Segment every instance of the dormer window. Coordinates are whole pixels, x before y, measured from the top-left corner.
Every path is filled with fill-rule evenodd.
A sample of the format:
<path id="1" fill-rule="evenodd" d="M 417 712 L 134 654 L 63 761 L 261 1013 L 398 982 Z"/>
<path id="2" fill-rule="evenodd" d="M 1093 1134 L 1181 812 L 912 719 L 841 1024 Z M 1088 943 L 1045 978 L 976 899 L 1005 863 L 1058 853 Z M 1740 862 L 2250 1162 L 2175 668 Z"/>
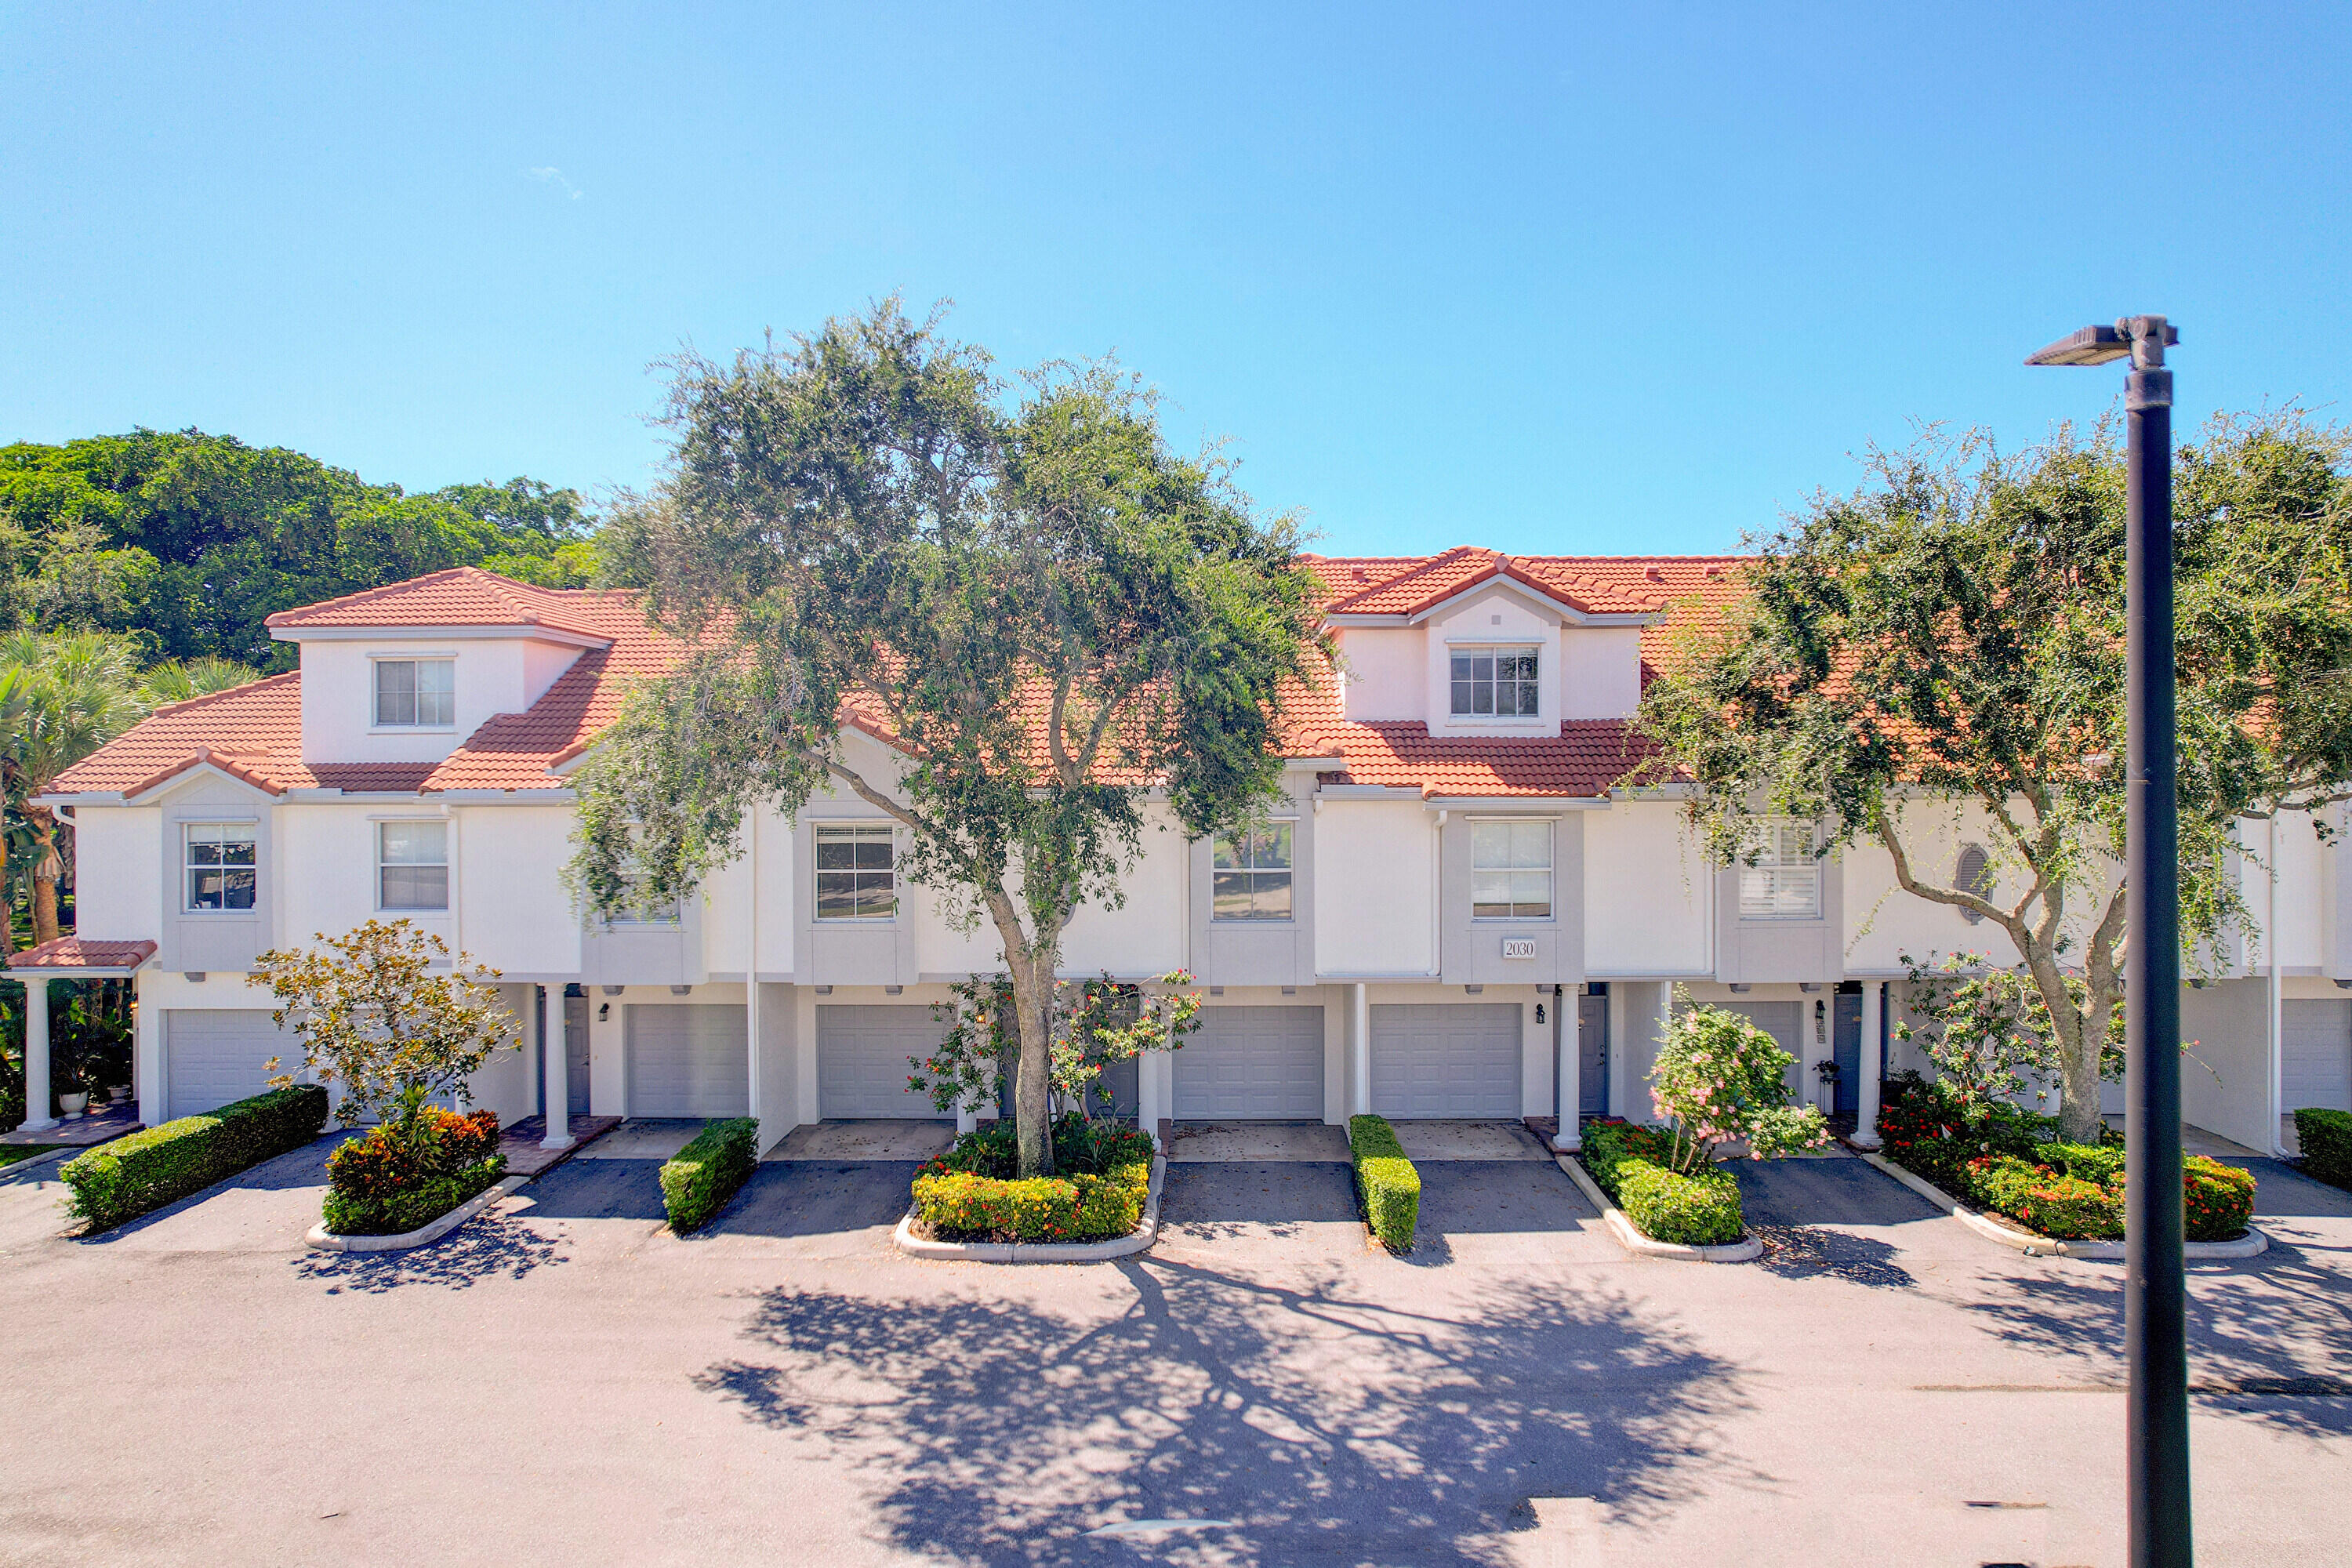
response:
<path id="1" fill-rule="evenodd" d="M 380 728 L 446 729 L 454 727 L 454 659 L 378 658 L 375 662 L 374 724 Z"/>
<path id="2" fill-rule="evenodd" d="M 1538 654 L 1535 647 L 1498 647 L 1455 650 L 1451 657 L 1451 712 L 1455 716 L 1538 717 Z"/>

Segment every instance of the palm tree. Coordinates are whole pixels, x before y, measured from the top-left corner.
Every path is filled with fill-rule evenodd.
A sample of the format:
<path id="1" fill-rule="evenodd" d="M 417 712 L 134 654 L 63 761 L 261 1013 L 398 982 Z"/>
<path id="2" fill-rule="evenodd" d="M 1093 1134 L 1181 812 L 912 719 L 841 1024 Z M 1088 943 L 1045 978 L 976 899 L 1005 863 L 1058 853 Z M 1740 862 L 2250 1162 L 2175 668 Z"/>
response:
<path id="1" fill-rule="evenodd" d="M 206 656 L 185 661 L 167 661 L 149 668 L 140 679 L 147 700 L 155 705 L 179 702 L 241 686 L 261 679 L 261 672 L 246 664 L 222 658 Z"/>
<path id="2" fill-rule="evenodd" d="M 57 885 L 63 869 L 57 842 L 58 821 L 53 809 L 35 803 L 67 768 L 128 730 L 152 705 L 141 686 L 135 647 L 126 639 L 98 631 L 49 633 L 21 630 L 0 636 L 0 681 L 5 681 L 6 696 L 0 703 L 0 781 L 32 833 L 32 932 L 37 946 L 59 935 Z M 0 863 L 0 886 L 6 883 L 8 867 Z"/>

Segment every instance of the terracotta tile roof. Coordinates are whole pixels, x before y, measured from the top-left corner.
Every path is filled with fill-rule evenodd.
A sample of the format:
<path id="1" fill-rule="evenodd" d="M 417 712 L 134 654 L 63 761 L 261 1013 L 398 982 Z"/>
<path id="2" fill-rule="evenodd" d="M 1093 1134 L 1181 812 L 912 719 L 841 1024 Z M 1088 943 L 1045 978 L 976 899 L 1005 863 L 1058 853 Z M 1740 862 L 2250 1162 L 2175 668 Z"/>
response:
<path id="1" fill-rule="evenodd" d="M 462 566 L 268 616 L 265 624 L 274 629 L 342 627 L 544 626 L 582 636 L 601 637 L 600 621 L 590 602 L 601 596 L 582 591 L 548 589 L 520 583 L 475 567 Z"/>
<path id="2" fill-rule="evenodd" d="M 300 759 L 299 672 L 165 707 L 58 778 L 56 793 L 138 793 L 206 764 L 275 794 L 305 787 L 395 793 L 562 788 L 563 779 L 549 771 L 576 758 L 614 717 L 631 684 L 666 672 L 677 659 L 680 644 L 645 623 L 633 595 L 541 590 L 466 567 L 273 616 L 275 626 L 545 625 L 596 639 L 528 710 L 492 717 L 440 763 L 307 763 Z M 1643 755 L 1622 721 L 1568 721 L 1556 736 L 1436 738 L 1421 723 L 1354 723 L 1343 718 L 1337 681 L 1327 673 L 1309 687 L 1285 692 L 1285 726 L 1292 756 L 1341 759 L 1347 782 L 1417 789 L 1429 795 L 1588 795 L 1601 794 Z M 1664 618 L 1642 629 L 1645 671 L 1685 615 L 1717 614 L 1739 597 L 1740 560 L 1733 557 L 1510 557 L 1465 547 L 1433 557 L 1307 557 L 1339 604 L 1416 605 L 1435 602 L 1502 568 L 1597 611 L 1660 613 Z M 845 705 L 843 721 L 888 742 L 888 727 L 871 703 Z M 1022 706 L 1038 730 L 1049 693 L 1040 682 Z M 1128 784 L 1140 779 L 1114 770 L 1108 776 Z"/>
<path id="3" fill-rule="evenodd" d="M 5 967 L 15 970 L 121 970 L 135 968 L 158 951 L 154 941 L 106 941 L 67 935 L 14 953 L 5 961 Z"/>

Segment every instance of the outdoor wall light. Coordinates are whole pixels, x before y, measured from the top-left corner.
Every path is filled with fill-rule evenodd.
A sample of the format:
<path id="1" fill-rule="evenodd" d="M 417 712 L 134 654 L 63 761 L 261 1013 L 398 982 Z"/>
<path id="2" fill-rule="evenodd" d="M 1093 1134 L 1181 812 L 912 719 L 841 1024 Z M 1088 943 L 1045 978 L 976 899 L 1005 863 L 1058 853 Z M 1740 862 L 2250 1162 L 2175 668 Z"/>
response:
<path id="1" fill-rule="evenodd" d="M 1544 1003 L 1539 1002 L 1535 1005 L 1534 1020 L 1538 1025 L 1544 1024 L 1547 1020 L 1547 1014 Z"/>
<path id="2" fill-rule="evenodd" d="M 599 1004 L 597 1014 L 597 1021 L 602 1022 L 610 1021 L 611 1004 L 607 1002 Z"/>
<path id="3" fill-rule="evenodd" d="M 668 987 L 671 995 L 685 995 L 689 994 L 692 989 L 691 985 L 684 984 L 673 984 Z"/>

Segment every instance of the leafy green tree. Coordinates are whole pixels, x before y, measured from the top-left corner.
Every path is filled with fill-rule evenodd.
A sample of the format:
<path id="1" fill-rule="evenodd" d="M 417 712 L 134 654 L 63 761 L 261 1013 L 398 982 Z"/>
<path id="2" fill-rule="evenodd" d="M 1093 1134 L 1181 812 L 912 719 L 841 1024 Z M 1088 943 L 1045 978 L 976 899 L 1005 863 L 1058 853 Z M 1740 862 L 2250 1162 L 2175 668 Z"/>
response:
<path id="1" fill-rule="evenodd" d="M 273 1021 L 295 1033 L 304 1050 L 301 1064 L 322 1085 L 341 1087 L 337 1117 L 347 1127 L 373 1118 L 383 1122 L 396 1141 L 420 1135 L 420 1118 L 427 1101 L 462 1089 L 499 1049 L 520 1049 L 520 1025 L 496 988 L 499 972 L 480 966 L 406 920 L 371 920 L 338 939 L 318 935 L 316 948 L 275 950 L 259 955 L 247 984 L 268 987 L 278 1000 Z M 288 1087 L 295 1073 L 273 1058 L 271 1087 Z"/>
<path id="2" fill-rule="evenodd" d="M 1064 931 L 1083 901 L 1116 905 L 1159 795 L 1188 836 L 1245 818 L 1280 785 L 1282 692 L 1307 675 L 1318 644 L 1316 595 L 1290 521 L 1257 519 L 1219 463 L 1169 451 L 1148 392 L 1108 366 L 1049 365 L 1008 386 L 984 353 L 906 318 L 894 302 L 721 364 L 689 355 L 677 363 L 668 414 L 676 446 L 660 489 L 619 508 L 604 543 L 615 574 L 646 589 L 648 614 L 700 652 L 635 696 L 583 769 L 575 877 L 595 909 L 667 903 L 734 853 L 744 813 L 767 805 L 795 813 L 823 785 L 855 794 L 902 827 L 907 878 L 934 889 L 968 929 L 985 916 L 999 938 L 1020 1025 L 1015 1122 L 1024 1174 L 1050 1171 L 1051 1003 Z M 844 721 L 887 733 L 887 768 L 855 768 L 840 740 Z"/>
<path id="3" fill-rule="evenodd" d="M 1717 857 L 1753 862 L 1769 816 L 1823 823 L 1821 853 L 1864 842 L 1885 849 L 1906 894 L 1978 915 L 2013 943 L 2055 1032 L 2066 1136 L 2089 1142 L 2098 1130 L 2100 1064 L 2114 1039 L 2128 950 L 2124 878 L 2125 489 L 2115 430 L 2104 426 L 2085 440 L 2066 429 L 2028 452 L 2003 456 L 1982 436 L 1870 454 L 1870 479 L 1850 497 L 1822 498 L 1755 546 L 1748 594 L 1726 619 L 1694 617 L 1643 699 L 1642 720 L 1663 751 L 1649 776 L 1687 779 L 1689 817 Z M 2352 525 L 2341 434 L 2293 412 L 2219 420 L 2179 452 L 2175 474 L 2182 917 L 2192 961 L 2250 918 L 2230 872 L 2241 820 L 2338 800 L 2352 766 Z M 1929 862 L 1923 836 L 1964 804 L 1979 809 L 1991 842 L 1983 876 Z"/>
<path id="4" fill-rule="evenodd" d="M 260 679 L 260 672 L 245 664 L 206 656 L 184 661 L 170 660 L 148 668 L 141 677 L 142 692 L 151 706 L 184 701 L 241 686 Z"/>
<path id="5" fill-rule="evenodd" d="M 30 870 L 33 938 L 37 945 L 59 935 L 58 885 L 64 869 L 58 839 L 59 822 L 54 808 L 37 801 L 64 770 L 131 728 L 150 706 L 140 683 L 135 647 L 126 639 L 100 632 L 47 634 L 21 631 L 0 636 L 0 783 L 12 809 L 22 816 L 32 841 Z M 0 862 L 0 887 L 8 884 L 9 864 Z"/>
<path id="6" fill-rule="evenodd" d="M 583 585 L 593 569 L 593 516 L 577 492 L 520 478 L 502 484 L 464 484 L 414 496 L 282 448 L 258 448 L 199 431 L 142 431 L 52 445 L 22 443 L 0 448 L 0 626 L 108 629 L 137 637 L 149 656 L 230 658 L 265 668 L 287 668 L 292 650 L 270 641 L 264 622 L 269 613 L 450 566 L 471 563 L 555 587 Z"/>

